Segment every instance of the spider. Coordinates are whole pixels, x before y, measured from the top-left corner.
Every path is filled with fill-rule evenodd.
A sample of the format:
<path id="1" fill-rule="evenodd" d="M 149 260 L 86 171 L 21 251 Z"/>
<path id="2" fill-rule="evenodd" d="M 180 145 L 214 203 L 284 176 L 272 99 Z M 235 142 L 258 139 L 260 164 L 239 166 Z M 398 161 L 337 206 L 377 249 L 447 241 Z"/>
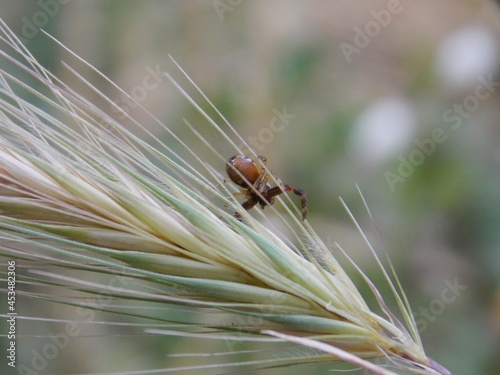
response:
<path id="1" fill-rule="evenodd" d="M 242 155 L 237 155 L 228 159 L 226 163 L 226 171 L 231 181 L 243 188 L 240 192 L 245 196 L 246 201 L 242 203 L 242 207 L 246 210 L 252 209 L 258 202 L 263 210 L 266 205 L 273 205 L 275 197 L 285 192 L 291 192 L 297 195 L 301 198 L 302 214 L 302 219 L 305 220 L 307 216 L 307 201 L 306 192 L 283 183 L 278 179 L 278 186 L 272 187 L 268 182 L 270 177 L 265 168 L 259 169 L 255 162 L 249 157 Z M 259 160 L 265 165 L 268 160 L 260 155 Z M 241 221 L 241 215 L 237 211 L 234 216 Z"/>

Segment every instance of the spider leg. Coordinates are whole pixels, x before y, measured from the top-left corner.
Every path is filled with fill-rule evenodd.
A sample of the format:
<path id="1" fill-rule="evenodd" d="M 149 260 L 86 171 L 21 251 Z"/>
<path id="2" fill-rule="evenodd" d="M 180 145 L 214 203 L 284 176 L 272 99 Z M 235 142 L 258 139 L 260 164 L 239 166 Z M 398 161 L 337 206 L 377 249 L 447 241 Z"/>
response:
<path id="1" fill-rule="evenodd" d="M 253 186 L 256 190 L 260 191 L 261 190 L 261 186 L 265 186 L 266 185 L 269 178 L 268 174 L 265 167 L 267 163 L 267 159 L 266 158 L 262 156 L 258 156 L 258 159 L 262 162 L 263 166 L 261 169 L 260 174 L 258 178 L 254 183 Z"/>
<path id="2" fill-rule="evenodd" d="M 247 211 L 254 207 L 258 202 L 258 200 L 257 198 L 252 196 L 246 201 L 242 203 L 242 207 Z"/>
<path id="3" fill-rule="evenodd" d="M 248 200 L 242 203 L 242 207 L 247 211 L 255 206 L 258 202 L 258 201 L 257 197 L 253 196 L 250 196 Z M 234 217 L 240 221 L 242 221 L 242 217 L 240 213 L 236 211 Z"/>
<path id="4" fill-rule="evenodd" d="M 284 185 L 274 187 L 267 191 L 265 195 L 266 200 L 270 201 L 270 199 L 285 192 L 290 192 L 294 194 L 299 196 L 301 200 L 301 208 L 302 218 L 304 221 L 307 217 L 307 198 L 306 194 L 303 190 L 297 189 L 289 185 L 284 184 Z"/>

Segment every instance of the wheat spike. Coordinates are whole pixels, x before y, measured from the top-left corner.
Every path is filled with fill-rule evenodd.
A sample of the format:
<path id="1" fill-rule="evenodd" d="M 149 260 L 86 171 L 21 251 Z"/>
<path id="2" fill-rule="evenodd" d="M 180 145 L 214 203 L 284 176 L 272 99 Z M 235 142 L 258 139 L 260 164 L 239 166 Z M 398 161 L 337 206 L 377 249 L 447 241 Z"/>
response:
<path id="1" fill-rule="evenodd" d="M 246 212 L 242 223 L 233 216 L 234 210 L 241 210 L 226 186 L 218 184 L 219 178 L 208 165 L 203 172 L 161 152 L 112 119 L 37 63 L 5 25 L 1 22 L 2 58 L 20 72 L 19 76 L 4 68 L 0 73 L 0 233 L 4 241 L 0 251 L 5 257 L 16 258 L 20 262 L 36 259 L 58 265 L 67 270 L 79 268 L 105 273 L 118 272 L 157 287 L 155 293 L 141 298 L 158 299 L 180 306 L 216 309 L 232 314 L 257 317 L 259 324 L 229 327 L 219 338 L 230 341 L 232 332 L 242 333 L 241 339 L 291 342 L 321 351 L 302 360 L 312 363 L 328 360 L 346 361 L 380 374 L 395 374 L 365 359 L 388 358 L 395 368 L 419 374 L 450 374 L 446 370 L 426 356 L 405 297 L 393 287 L 405 324 L 398 321 L 378 295 L 383 316 L 372 311 L 349 276 L 307 222 L 302 223 L 291 215 L 281 217 L 299 228 L 301 245 L 296 248 Z M 91 281 L 34 270 L 33 280 L 63 285 L 71 281 L 92 292 Z M 68 70 L 84 84 L 92 86 L 68 65 Z M 120 297 L 126 293 L 109 287 L 110 294 Z M 149 329 L 149 333 L 176 334 L 171 331 Z M 127 297 L 140 298 L 132 290 Z M 22 77 L 37 81 L 28 84 Z M 215 200 L 221 201 L 227 206 L 215 204 Z M 206 336 L 217 338 L 213 331 Z"/>

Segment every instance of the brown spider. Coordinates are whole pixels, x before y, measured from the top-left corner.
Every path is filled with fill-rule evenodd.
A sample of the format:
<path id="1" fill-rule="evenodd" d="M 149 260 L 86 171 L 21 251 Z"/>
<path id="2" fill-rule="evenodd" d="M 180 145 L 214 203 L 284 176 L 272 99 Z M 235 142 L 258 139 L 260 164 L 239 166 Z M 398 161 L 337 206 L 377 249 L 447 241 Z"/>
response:
<path id="1" fill-rule="evenodd" d="M 270 177 L 265 168 L 259 169 L 255 162 L 249 157 L 242 155 L 237 155 L 230 158 L 226 163 L 226 171 L 231 181 L 243 188 L 240 192 L 245 196 L 246 201 L 242 203 L 242 207 L 247 211 L 259 203 L 262 209 L 267 205 L 272 205 L 276 196 L 288 191 L 300 196 L 302 209 L 302 217 L 304 221 L 307 216 L 307 200 L 306 193 L 289 185 L 284 184 L 278 179 L 278 186 L 272 187 L 268 182 Z M 266 158 L 259 156 L 259 160 L 264 164 L 267 162 Z M 241 216 L 237 211 L 234 216 L 241 221 Z"/>

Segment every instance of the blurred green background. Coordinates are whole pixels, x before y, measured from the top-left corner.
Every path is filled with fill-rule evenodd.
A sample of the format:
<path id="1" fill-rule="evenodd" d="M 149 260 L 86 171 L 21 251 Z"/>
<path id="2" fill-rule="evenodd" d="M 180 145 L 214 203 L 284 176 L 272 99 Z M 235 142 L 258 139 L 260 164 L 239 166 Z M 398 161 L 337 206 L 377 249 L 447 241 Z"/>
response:
<path id="1" fill-rule="evenodd" d="M 182 120 L 186 118 L 205 134 L 222 155 L 233 156 L 223 139 L 212 131 L 159 71 L 166 71 L 183 80 L 168 55 L 174 58 L 259 154 L 267 156 L 269 167 L 286 182 L 303 189 L 309 194 L 309 221 L 326 242 L 338 241 L 376 282 L 382 278 L 339 201 L 341 195 L 372 238 L 377 248 L 381 248 L 356 189 L 358 183 L 374 216 L 380 234 L 406 290 L 420 326 L 427 354 L 450 369 L 454 375 L 500 374 L 500 7 L 493 1 L 275 1 L 121 1 L 117 0 L 55 1 L 16 1 L 1 2 L 0 16 L 23 40 L 32 53 L 56 75 L 70 77 L 59 61 L 68 57 L 38 30 L 43 28 L 109 77 L 188 142 L 193 137 Z M 157 368 L 188 365 L 189 359 L 167 357 L 168 353 L 211 352 L 212 347 L 197 342 L 140 336 L 114 337 L 103 328 L 101 337 L 75 339 L 50 366 L 50 373 L 82 373 Z M 88 79 L 168 143 L 168 136 L 146 115 L 94 76 Z M 332 365 L 269 370 L 273 374 L 325 373 Z M 34 340 L 26 346 L 42 347 L 44 340 Z M 206 151 L 206 159 L 215 164 L 220 162 Z M 39 335 L 48 334 L 40 325 Z M 111 108 L 103 108 L 118 117 Z"/>

